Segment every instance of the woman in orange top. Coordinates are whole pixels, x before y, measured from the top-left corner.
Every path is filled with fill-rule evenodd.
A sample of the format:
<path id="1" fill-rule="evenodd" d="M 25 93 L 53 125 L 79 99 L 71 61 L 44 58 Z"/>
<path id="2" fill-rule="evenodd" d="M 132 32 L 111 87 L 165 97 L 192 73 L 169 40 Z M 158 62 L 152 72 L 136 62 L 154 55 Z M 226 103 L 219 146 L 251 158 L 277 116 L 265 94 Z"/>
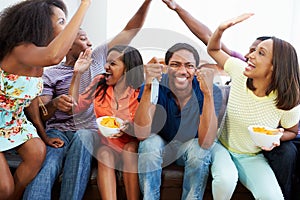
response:
<path id="1" fill-rule="evenodd" d="M 129 46 L 118 45 L 111 48 L 108 52 L 107 61 L 105 66 L 106 74 L 97 75 L 83 94 L 78 95 L 79 82 L 81 74 L 85 71 L 88 65 L 82 63 L 82 60 L 88 60 L 88 52 L 83 53 L 74 68 L 74 73 L 70 88 L 70 93 L 77 103 L 74 111 L 79 112 L 87 109 L 92 102 L 94 106 L 94 111 L 97 118 L 103 116 L 115 116 L 121 118 L 126 122 L 124 128 L 119 133 L 110 138 L 100 135 L 101 139 L 101 144 L 97 151 L 98 167 L 98 175 L 97 177 L 98 187 L 102 199 L 117 199 L 116 192 L 116 184 L 115 169 L 123 171 L 124 183 L 126 191 L 127 199 L 139 199 L 139 190 L 137 168 L 137 156 L 138 140 L 135 138 L 132 124 L 135 112 L 138 106 L 138 102 L 137 98 L 139 93 L 139 89 L 144 80 L 143 62 L 142 57 L 137 49 Z"/>

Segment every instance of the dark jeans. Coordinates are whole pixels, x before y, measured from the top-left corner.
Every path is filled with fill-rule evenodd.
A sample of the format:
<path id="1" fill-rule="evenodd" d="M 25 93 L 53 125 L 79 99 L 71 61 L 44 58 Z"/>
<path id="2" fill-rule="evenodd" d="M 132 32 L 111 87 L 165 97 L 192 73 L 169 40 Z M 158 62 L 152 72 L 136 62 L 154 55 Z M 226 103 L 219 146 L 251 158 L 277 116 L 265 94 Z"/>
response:
<path id="1" fill-rule="evenodd" d="M 297 149 L 295 145 L 290 141 L 285 141 L 287 142 L 282 142 L 279 147 L 274 148 L 272 151 L 263 151 L 264 156 L 266 157 L 270 165 L 274 172 L 280 186 L 282 190 L 285 200 L 291 200 L 292 196 L 292 182 L 296 164 L 297 158 Z"/>

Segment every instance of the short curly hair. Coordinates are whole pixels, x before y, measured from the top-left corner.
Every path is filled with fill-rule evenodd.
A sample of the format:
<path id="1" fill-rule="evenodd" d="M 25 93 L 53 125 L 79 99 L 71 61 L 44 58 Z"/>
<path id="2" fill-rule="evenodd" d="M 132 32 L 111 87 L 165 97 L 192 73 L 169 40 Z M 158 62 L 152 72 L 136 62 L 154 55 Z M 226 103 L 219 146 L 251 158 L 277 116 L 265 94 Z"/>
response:
<path id="1" fill-rule="evenodd" d="M 1 11 L 0 16 L 0 58 L 1 61 L 4 57 L 4 56 L 11 52 L 14 47 L 19 45 L 22 43 L 32 43 L 38 46 L 46 46 L 53 38 L 53 27 L 51 18 L 53 14 L 53 7 L 59 7 L 67 16 L 67 8 L 65 4 L 62 0 L 25 0 L 8 7 Z"/>

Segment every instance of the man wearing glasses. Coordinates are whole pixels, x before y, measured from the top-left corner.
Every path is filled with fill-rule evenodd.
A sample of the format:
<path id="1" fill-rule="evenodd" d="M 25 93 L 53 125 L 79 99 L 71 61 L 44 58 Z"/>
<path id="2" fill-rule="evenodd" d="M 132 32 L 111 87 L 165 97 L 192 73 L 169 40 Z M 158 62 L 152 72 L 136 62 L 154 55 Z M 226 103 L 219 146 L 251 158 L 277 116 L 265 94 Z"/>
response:
<path id="1" fill-rule="evenodd" d="M 215 112 L 215 107 L 220 109 L 221 103 L 214 105 L 214 95 L 221 95 L 221 91 L 213 89 L 213 71 L 209 69 L 205 71 L 197 70 L 200 58 L 198 53 L 191 45 L 184 43 L 177 43 L 166 52 L 165 58 L 165 62 L 168 67 L 167 74 L 162 74 L 162 64 L 157 63 L 145 65 L 146 82 L 139 96 L 140 103 L 135 115 L 135 134 L 140 139 L 138 164 L 139 174 L 139 182 L 144 199 L 160 199 L 161 173 L 163 167 L 175 162 L 177 164 L 185 167 L 183 185 L 182 199 L 202 199 L 206 185 L 211 157 L 210 152 L 211 147 L 216 137 L 217 127 L 217 112 Z M 151 92 L 151 83 L 154 78 L 160 81 L 157 104 L 152 104 L 150 100 Z"/>

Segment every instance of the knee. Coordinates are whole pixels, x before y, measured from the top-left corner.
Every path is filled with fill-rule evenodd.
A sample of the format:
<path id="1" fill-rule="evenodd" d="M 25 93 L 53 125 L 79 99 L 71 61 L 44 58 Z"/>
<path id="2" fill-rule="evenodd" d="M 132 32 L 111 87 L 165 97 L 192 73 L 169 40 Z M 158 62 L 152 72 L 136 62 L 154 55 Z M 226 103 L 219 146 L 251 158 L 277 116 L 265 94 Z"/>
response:
<path id="1" fill-rule="evenodd" d="M 208 150 L 204 149 L 199 146 L 197 141 L 195 140 L 193 140 L 190 144 L 186 152 L 186 157 L 187 161 L 191 163 L 195 163 L 197 165 L 202 165 L 203 167 L 203 164 L 208 166 L 211 162 L 211 152 Z"/>
<path id="2" fill-rule="evenodd" d="M 144 153 L 149 153 L 155 151 L 160 151 L 164 144 L 162 138 L 160 136 L 154 135 L 155 136 L 150 136 L 150 137 L 142 141 L 140 141 L 138 151 Z"/>
<path id="3" fill-rule="evenodd" d="M 23 153 L 23 155 L 26 154 L 28 155 L 22 156 L 23 160 L 25 161 L 29 160 L 34 163 L 35 163 L 35 165 L 40 167 L 44 161 L 44 160 L 46 156 L 46 146 L 44 142 L 39 138 L 34 138 L 30 140 L 31 144 L 26 147 L 26 152 Z"/>
<path id="4" fill-rule="evenodd" d="M 229 188 L 235 187 L 237 183 L 238 179 L 238 171 L 235 166 L 232 162 L 224 162 L 223 164 L 215 162 L 213 164 L 212 162 L 211 170 L 213 181 L 213 185 L 220 185 L 220 188 L 226 187 Z"/>
<path id="5" fill-rule="evenodd" d="M 46 146 L 44 142 L 40 139 L 36 142 L 35 149 L 36 149 L 33 153 L 34 158 L 35 158 L 37 163 L 41 163 L 42 164 L 46 156 Z"/>
<path id="6" fill-rule="evenodd" d="M 138 149 L 138 144 L 134 143 L 129 143 L 125 145 L 123 149 L 125 152 L 129 152 L 136 153 Z"/>
<path id="7" fill-rule="evenodd" d="M 97 156 L 98 164 L 101 163 L 105 163 L 105 164 L 110 166 L 110 165 L 114 163 L 114 156 L 112 150 L 108 147 L 101 147 L 97 152 Z"/>
<path id="8" fill-rule="evenodd" d="M 219 184 L 220 188 L 224 188 L 226 190 L 225 188 L 235 188 L 238 180 L 238 173 L 234 171 L 229 171 L 227 170 L 226 172 L 214 173 L 212 175 L 213 179 L 212 183 L 217 189 Z M 224 167 L 226 167 L 225 165 Z"/>

